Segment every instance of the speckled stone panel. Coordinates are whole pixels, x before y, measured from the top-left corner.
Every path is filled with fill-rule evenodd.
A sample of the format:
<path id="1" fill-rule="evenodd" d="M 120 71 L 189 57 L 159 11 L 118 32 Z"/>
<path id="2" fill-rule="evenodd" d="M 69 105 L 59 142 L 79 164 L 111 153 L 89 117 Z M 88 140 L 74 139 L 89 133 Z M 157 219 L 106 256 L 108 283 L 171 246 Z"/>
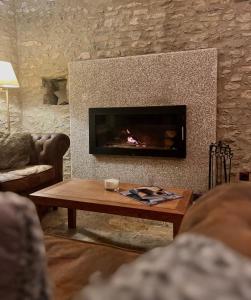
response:
<path id="1" fill-rule="evenodd" d="M 102 179 L 112 177 L 118 178 L 122 181 L 144 184 L 154 184 L 162 186 L 172 186 L 190 188 L 197 192 L 206 190 L 207 186 L 208 164 L 208 145 L 216 139 L 217 72 L 217 53 L 216 49 L 199 50 L 118 58 L 81 61 L 69 63 L 70 108 L 71 122 L 71 137 L 72 173 L 73 177 Z M 182 104 L 187 105 L 187 155 L 186 159 L 96 155 L 89 155 L 88 107 L 113 107 L 167 105 L 177 105 Z"/>

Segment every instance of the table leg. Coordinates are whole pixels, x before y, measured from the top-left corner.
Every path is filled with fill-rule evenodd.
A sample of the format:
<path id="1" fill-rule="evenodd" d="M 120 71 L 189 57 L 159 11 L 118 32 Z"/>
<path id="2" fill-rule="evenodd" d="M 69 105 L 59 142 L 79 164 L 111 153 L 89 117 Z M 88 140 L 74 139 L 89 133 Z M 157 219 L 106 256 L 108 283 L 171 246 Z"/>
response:
<path id="1" fill-rule="evenodd" d="M 76 227 L 76 209 L 69 209 L 68 207 L 68 228 L 71 229 L 75 229 Z"/>
<path id="2" fill-rule="evenodd" d="M 49 209 L 50 208 L 46 206 L 38 205 L 36 203 L 36 208 L 39 219 L 41 221 L 48 211 Z"/>
<path id="3" fill-rule="evenodd" d="M 173 223 L 173 237 L 174 239 L 177 234 L 178 234 L 182 220 L 183 219 L 176 219 Z"/>

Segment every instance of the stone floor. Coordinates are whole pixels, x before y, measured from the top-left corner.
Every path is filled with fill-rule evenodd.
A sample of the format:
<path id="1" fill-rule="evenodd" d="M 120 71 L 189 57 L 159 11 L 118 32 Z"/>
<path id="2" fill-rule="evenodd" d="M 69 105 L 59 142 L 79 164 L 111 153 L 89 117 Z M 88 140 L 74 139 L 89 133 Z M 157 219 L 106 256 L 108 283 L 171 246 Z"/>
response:
<path id="1" fill-rule="evenodd" d="M 163 222 L 146 220 L 128 217 L 97 213 L 80 211 L 77 211 L 77 230 L 69 230 L 67 226 L 67 209 L 60 208 L 56 211 L 52 211 L 45 216 L 42 222 L 42 226 L 45 232 L 75 239 L 100 243 L 112 244 L 120 247 L 146 251 L 147 250 L 159 246 L 166 245 L 172 241 L 172 224 Z"/>

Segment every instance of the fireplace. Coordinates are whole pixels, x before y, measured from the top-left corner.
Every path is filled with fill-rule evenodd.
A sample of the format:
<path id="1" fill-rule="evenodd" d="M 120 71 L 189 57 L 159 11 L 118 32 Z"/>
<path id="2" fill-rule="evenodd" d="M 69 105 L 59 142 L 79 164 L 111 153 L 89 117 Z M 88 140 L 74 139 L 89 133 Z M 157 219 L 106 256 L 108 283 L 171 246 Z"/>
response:
<path id="1" fill-rule="evenodd" d="M 89 108 L 89 154 L 107 154 L 147 156 L 186 158 L 186 105 L 178 105 L 176 106 L 163 106 L 141 107 L 98 108 Z"/>

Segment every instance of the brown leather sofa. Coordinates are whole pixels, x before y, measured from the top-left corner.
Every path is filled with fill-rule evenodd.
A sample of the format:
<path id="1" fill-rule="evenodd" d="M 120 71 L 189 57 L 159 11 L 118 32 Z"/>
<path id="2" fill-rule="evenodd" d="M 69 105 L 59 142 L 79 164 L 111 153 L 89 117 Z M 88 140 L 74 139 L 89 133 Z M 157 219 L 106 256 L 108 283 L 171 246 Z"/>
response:
<path id="1" fill-rule="evenodd" d="M 0 170 L 0 191 L 10 191 L 25 195 L 27 195 L 32 192 L 48 186 L 60 181 L 63 179 L 63 157 L 70 145 L 70 140 L 67 135 L 60 133 L 54 133 L 52 134 L 46 134 L 42 135 L 38 134 L 31 134 L 32 140 L 30 148 L 30 159 L 28 165 L 18 169 L 4 170 Z"/>
<path id="2" fill-rule="evenodd" d="M 140 253 L 135 251 L 116 247 L 115 246 L 98 244 L 59 237 L 51 235 L 46 235 L 44 240 L 45 242 L 46 253 L 49 275 L 50 279 L 53 284 L 53 300 L 73 300 L 80 290 L 90 282 L 90 277 L 97 272 L 104 278 L 108 278 L 122 265 L 134 261 Z"/>
<path id="3" fill-rule="evenodd" d="M 188 232 L 202 235 L 222 242 L 237 252 L 242 254 L 251 258 L 251 186 L 250 182 L 241 182 L 241 183 L 221 185 L 217 187 L 200 197 L 188 211 L 184 217 L 180 229 L 180 233 Z"/>

